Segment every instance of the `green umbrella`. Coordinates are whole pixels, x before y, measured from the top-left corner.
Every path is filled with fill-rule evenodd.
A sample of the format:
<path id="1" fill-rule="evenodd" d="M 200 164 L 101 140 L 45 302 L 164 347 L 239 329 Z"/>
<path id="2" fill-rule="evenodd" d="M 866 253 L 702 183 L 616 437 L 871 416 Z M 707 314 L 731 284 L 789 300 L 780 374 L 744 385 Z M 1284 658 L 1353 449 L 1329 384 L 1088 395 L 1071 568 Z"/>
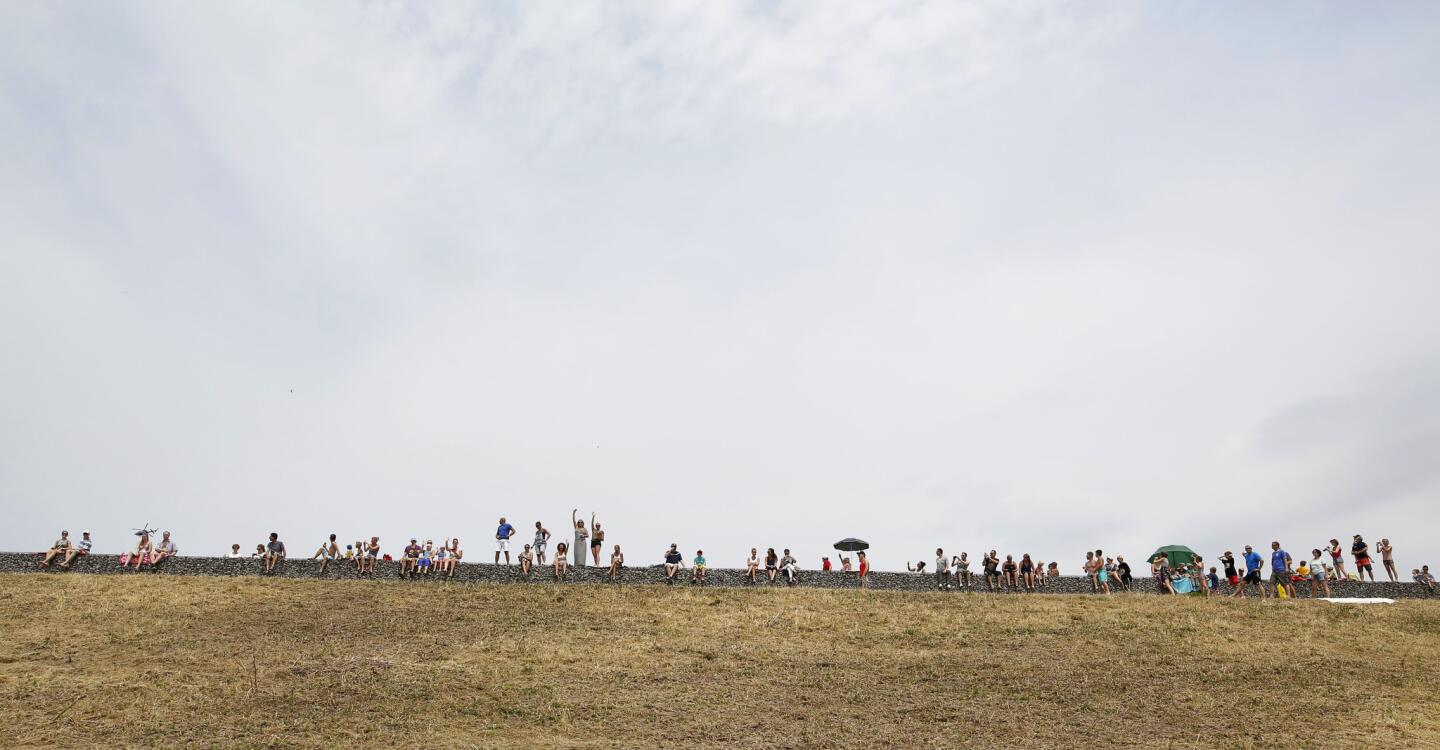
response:
<path id="1" fill-rule="evenodd" d="M 1158 556 L 1165 556 L 1172 568 L 1191 563 L 1198 555 L 1185 545 L 1167 545 L 1159 548 L 1148 557 L 1146 561 L 1152 561 Z"/>

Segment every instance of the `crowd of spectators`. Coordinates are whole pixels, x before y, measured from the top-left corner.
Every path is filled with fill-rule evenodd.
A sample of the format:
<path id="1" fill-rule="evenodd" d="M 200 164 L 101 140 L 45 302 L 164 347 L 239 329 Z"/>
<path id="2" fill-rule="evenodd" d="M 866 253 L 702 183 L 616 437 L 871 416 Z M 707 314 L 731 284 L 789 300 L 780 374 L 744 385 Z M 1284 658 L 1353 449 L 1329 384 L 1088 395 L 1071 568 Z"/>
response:
<path id="1" fill-rule="evenodd" d="M 1268 560 L 1247 544 L 1239 558 L 1228 550 L 1218 557 L 1219 566 L 1207 567 L 1201 555 L 1155 554 L 1149 561 L 1157 588 L 1164 593 L 1212 596 L 1228 581 L 1231 596 L 1245 598 L 1252 589 L 1260 597 L 1294 598 L 1305 588 L 1311 597 L 1328 597 L 1335 581 L 1375 582 L 1371 548 L 1358 533 L 1349 548 L 1351 571 L 1339 540 L 1333 539 L 1297 559 L 1273 541 Z M 937 589 L 1000 592 L 1041 592 L 1061 573 L 1055 561 L 1046 563 L 1027 554 L 1000 556 L 994 548 L 982 555 L 980 581 L 973 577 L 968 552 L 947 556 L 943 548 L 936 548 L 933 561 L 906 562 L 908 572 L 933 575 Z M 320 574 L 337 564 L 351 565 L 359 575 L 376 575 L 380 561 L 401 578 L 453 578 L 464 554 L 458 537 L 447 537 L 441 545 L 414 536 L 395 559 L 382 552 L 378 535 L 340 547 L 337 534 L 331 533 L 310 558 L 320 563 Z M 552 534 L 541 521 L 535 521 L 533 541 L 523 545 L 514 564 L 527 580 L 537 565 L 549 567 L 552 580 L 566 581 L 570 568 L 587 566 L 587 541 L 595 567 L 600 567 L 606 533 L 592 512 L 588 526 L 573 510 L 574 546 L 558 541 L 553 558 L 546 561 Z M 1110 557 L 1100 549 L 1087 551 L 1080 571 L 1095 594 L 1130 591 L 1133 584 L 1132 570 L 1122 554 Z M 742 572 L 746 583 L 799 583 L 800 565 L 790 549 L 768 548 L 763 557 L 752 547 Z M 152 541 L 153 529 L 136 529 L 136 548 L 120 555 L 119 565 L 126 570 L 158 565 L 179 553 L 170 531 L 163 531 L 158 541 Z M 90 554 L 94 543 L 87 529 L 76 542 L 64 530 L 39 561 L 39 566 L 68 569 L 76 559 Z M 274 574 L 287 557 L 286 545 L 275 531 L 249 557 L 259 559 L 261 574 Z M 496 525 L 494 563 L 512 566 L 510 544 L 518 530 L 502 516 Z M 673 584 L 687 567 L 684 555 L 673 542 L 661 557 L 665 582 Z M 1381 539 L 1375 550 L 1391 583 L 1399 580 L 1390 539 Z M 689 567 L 691 584 L 702 585 L 709 581 L 707 558 L 703 550 L 696 550 Z M 607 573 L 612 580 L 621 575 L 626 559 L 617 543 L 609 554 Z M 1412 570 L 1411 579 L 1435 592 L 1436 582 L 1427 565 Z M 865 550 L 857 551 L 859 584 L 864 587 L 870 569 Z M 840 572 L 855 572 L 850 556 L 838 555 Z M 837 568 L 828 555 L 821 558 L 820 572 L 831 573 Z M 241 544 L 233 543 L 225 558 L 242 558 Z"/>

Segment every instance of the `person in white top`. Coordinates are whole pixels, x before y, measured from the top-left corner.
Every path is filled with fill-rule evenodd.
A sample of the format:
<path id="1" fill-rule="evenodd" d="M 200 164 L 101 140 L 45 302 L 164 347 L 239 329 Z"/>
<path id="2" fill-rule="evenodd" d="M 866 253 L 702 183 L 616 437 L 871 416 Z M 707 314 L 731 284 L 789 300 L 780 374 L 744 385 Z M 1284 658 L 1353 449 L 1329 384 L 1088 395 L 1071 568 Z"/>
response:
<path id="1" fill-rule="evenodd" d="M 227 556 L 229 558 L 234 559 L 242 557 L 240 544 L 234 542 L 230 551 Z"/>
<path id="2" fill-rule="evenodd" d="M 68 569 L 70 565 L 76 557 L 85 556 L 89 554 L 92 548 L 92 542 L 89 531 L 86 530 L 82 532 L 82 538 L 75 544 L 71 546 L 60 567 Z"/>
<path id="3" fill-rule="evenodd" d="M 942 548 L 937 548 L 934 571 L 939 589 L 945 590 L 950 588 L 950 560 L 946 556 Z"/>

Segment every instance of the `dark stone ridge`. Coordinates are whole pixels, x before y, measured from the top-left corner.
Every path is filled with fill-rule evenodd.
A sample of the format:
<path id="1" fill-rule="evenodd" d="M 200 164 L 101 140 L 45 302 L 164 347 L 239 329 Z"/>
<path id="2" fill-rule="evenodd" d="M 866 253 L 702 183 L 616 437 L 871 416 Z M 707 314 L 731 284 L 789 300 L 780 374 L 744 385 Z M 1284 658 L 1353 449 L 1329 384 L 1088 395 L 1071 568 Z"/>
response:
<path id="1" fill-rule="evenodd" d="M 0 553 L 0 573 L 74 573 L 132 575 L 262 576 L 263 564 L 258 558 L 175 557 L 156 567 L 146 566 L 140 571 L 122 570 L 115 555 L 93 555 L 77 559 L 70 570 L 40 567 L 41 553 Z M 657 566 L 624 568 L 616 581 L 608 577 L 606 568 L 570 568 L 566 584 L 631 585 L 665 585 L 664 570 Z M 525 583 L 518 566 L 461 563 L 452 580 L 436 574 L 415 579 L 414 583 Z M 1348 581 L 1330 583 L 1333 597 L 1434 598 L 1424 585 L 1413 583 L 1361 583 Z M 352 562 L 342 560 L 330 565 L 323 575 L 318 560 L 292 559 L 281 562 L 273 575 L 286 578 L 359 579 Z M 938 582 L 933 574 L 870 572 L 867 587 L 881 590 L 936 591 Z M 858 587 L 858 579 L 854 573 L 801 570 L 797 587 L 838 589 Z M 1042 593 L 1090 594 L 1089 579 L 1073 576 L 1048 579 Z M 706 586 L 751 587 L 743 570 L 709 568 Z M 399 581 L 399 563 L 379 561 L 375 579 Z M 1156 594 L 1156 582 L 1147 576 L 1134 580 L 1133 591 Z M 535 567 L 529 582 L 552 583 L 552 575 L 549 567 Z M 679 573 L 674 586 L 692 586 L 688 569 Z M 1309 583 L 1298 584 L 1302 598 L 1308 597 Z M 759 574 L 760 586 L 768 586 L 762 569 Z M 985 591 L 984 582 L 977 576 L 977 591 Z M 1230 593 L 1229 586 L 1222 582 L 1220 594 Z M 782 575 L 773 586 L 785 587 Z"/>

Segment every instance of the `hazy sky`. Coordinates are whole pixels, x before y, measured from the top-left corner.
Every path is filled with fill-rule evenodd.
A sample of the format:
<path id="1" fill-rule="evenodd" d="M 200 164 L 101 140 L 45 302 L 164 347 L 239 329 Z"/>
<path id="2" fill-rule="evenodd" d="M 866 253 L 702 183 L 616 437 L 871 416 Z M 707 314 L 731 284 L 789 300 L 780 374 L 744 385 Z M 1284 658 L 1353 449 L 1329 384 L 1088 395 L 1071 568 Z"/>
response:
<path id="1" fill-rule="evenodd" d="M 1087 546 L 1142 557 L 1162 543 L 1186 543 L 1208 555 L 1277 538 L 1296 554 L 1334 536 L 1391 537 L 1403 569 L 1440 562 L 1440 247 L 1440 3 L 1408 3 L 580 3 L 519 4 L 42 2 L 0 4 L 0 510 L 0 550 L 43 549 L 61 528 L 93 530 L 100 551 L 119 551 L 141 522 L 173 530 L 183 554 L 214 554 L 278 530 L 294 552 L 309 552 L 332 530 L 345 541 L 377 533 L 394 551 L 405 538 L 462 535 L 471 560 L 488 557 L 497 516 L 563 533 L 572 508 L 596 512 L 634 564 L 658 562 L 662 546 L 704 547 L 713 565 L 739 565 L 751 546 L 792 547 L 808 568 L 836 538 L 866 537 L 881 569 L 946 551 L 1030 553 L 1074 572 Z"/>

